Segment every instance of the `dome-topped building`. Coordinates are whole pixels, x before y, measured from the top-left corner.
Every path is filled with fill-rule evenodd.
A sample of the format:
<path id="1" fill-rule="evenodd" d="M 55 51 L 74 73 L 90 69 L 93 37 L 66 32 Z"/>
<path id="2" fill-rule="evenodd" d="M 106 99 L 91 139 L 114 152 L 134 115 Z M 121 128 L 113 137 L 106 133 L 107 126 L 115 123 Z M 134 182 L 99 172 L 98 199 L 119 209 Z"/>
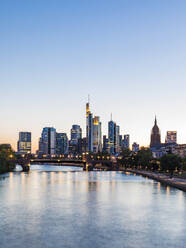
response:
<path id="1" fill-rule="evenodd" d="M 153 147 L 157 148 L 160 147 L 161 143 L 161 137 L 160 130 L 157 124 L 157 120 L 155 116 L 155 120 L 154 125 L 151 132 L 151 140 L 150 145 L 151 149 Z"/>

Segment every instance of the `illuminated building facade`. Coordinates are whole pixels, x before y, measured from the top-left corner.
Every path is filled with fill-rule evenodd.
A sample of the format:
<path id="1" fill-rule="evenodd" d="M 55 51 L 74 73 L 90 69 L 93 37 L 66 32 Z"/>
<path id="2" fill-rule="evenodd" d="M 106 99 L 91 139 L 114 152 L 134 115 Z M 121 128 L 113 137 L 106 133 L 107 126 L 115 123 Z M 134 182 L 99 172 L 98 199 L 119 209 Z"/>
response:
<path id="1" fill-rule="evenodd" d="M 111 120 L 111 121 L 108 122 L 108 136 L 109 152 L 111 154 L 115 154 L 116 140 L 116 123 Z"/>
<path id="2" fill-rule="evenodd" d="M 89 103 L 87 103 L 86 106 L 86 133 L 87 147 L 87 151 L 89 152 L 93 152 L 93 116 L 91 112 L 90 113 Z"/>
<path id="3" fill-rule="evenodd" d="M 177 132 L 175 131 L 167 131 L 166 140 L 165 138 L 165 143 L 166 143 L 173 144 L 171 143 L 176 144 L 177 142 Z"/>
<path id="4" fill-rule="evenodd" d="M 31 153 L 31 132 L 19 132 L 19 139 L 17 145 L 17 150 L 19 154 L 24 154 Z"/>
<path id="5" fill-rule="evenodd" d="M 96 115 L 93 119 L 93 152 L 96 153 L 101 152 L 102 150 L 102 139 L 101 141 L 102 136 L 101 129 L 101 125 L 100 118 L 97 116 Z"/>

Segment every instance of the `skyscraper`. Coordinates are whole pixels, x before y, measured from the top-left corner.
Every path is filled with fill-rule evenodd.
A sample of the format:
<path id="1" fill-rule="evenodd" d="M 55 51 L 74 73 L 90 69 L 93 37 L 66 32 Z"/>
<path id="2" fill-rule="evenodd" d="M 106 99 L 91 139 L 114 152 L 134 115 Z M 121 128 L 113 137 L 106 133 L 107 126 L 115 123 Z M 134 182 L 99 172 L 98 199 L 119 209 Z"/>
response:
<path id="1" fill-rule="evenodd" d="M 74 154 L 79 154 L 81 149 L 80 147 L 81 145 L 81 141 L 80 141 L 82 138 L 82 130 L 80 126 L 78 125 L 73 125 L 71 131 L 71 139 L 69 143 L 69 151 L 70 153 L 76 155 Z"/>
<path id="2" fill-rule="evenodd" d="M 23 154 L 31 153 L 31 132 L 19 132 L 19 139 L 17 145 L 17 147 L 18 153 Z"/>
<path id="3" fill-rule="evenodd" d="M 157 125 L 157 120 L 155 116 L 155 120 L 154 125 L 151 132 L 151 139 L 150 146 L 151 148 L 155 147 L 153 148 L 158 148 L 161 144 L 161 137 L 159 127 Z"/>
<path id="4" fill-rule="evenodd" d="M 82 138 L 82 130 L 80 126 L 78 125 L 73 125 L 71 131 L 71 140 L 70 140 L 72 144 L 78 145 L 76 144 L 78 144 L 78 140 Z"/>
<path id="5" fill-rule="evenodd" d="M 101 125 L 100 118 L 97 116 L 96 115 L 93 119 L 93 151 L 94 153 L 101 152 L 102 150 L 102 139 L 101 141 L 102 136 L 101 129 Z"/>
<path id="6" fill-rule="evenodd" d="M 165 143 L 174 144 L 178 143 L 177 142 L 177 132 L 175 131 L 167 131 L 166 140 L 165 138 Z"/>
<path id="7" fill-rule="evenodd" d="M 39 141 L 39 154 L 50 155 L 55 155 L 56 153 L 56 129 L 52 127 L 47 127 L 43 128 L 43 129 L 41 137 Z"/>
<path id="8" fill-rule="evenodd" d="M 108 138 L 109 148 L 109 152 L 110 154 L 114 154 L 115 152 L 116 136 L 116 123 L 111 120 L 111 121 L 108 122 Z"/>
<path id="9" fill-rule="evenodd" d="M 128 149 L 129 149 L 130 145 L 130 138 L 129 134 L 125 134 L 127 135 L 124 135 L 124 138 L 122 143 L 122 147 Z"/>
<path id="10" fill-rule="evenodd" d="M 59 155 L 63 155 L 68 154 L 68 138 L 66 133 L 56 133 L 56 154 Z"/>
<path id="11" fill-rule="evenodd" d="M 120 127 L 117 125 L 116 124 L 115 131 L 115 145 L 114 143 L 115 148 L 115 152 L 118 153 L 120 152 Z"/>
<path id="12" fill-rule="evenodd" d="M 87 147 L 87 151 L 89 152 L 93 152 L 93 117 L 91 111 L 90 113 L 89 103 L 87 103 L 86 106 L 86 131 Z"/>
<path id="13" fill-rule="evenodd" d="M 107 137 L 106 136 L 105 134 L 103 137 L 103 150 L 101 151 L 105 152 L 109 152 L 109 143 L 108 145 L 109 142 Z"/>

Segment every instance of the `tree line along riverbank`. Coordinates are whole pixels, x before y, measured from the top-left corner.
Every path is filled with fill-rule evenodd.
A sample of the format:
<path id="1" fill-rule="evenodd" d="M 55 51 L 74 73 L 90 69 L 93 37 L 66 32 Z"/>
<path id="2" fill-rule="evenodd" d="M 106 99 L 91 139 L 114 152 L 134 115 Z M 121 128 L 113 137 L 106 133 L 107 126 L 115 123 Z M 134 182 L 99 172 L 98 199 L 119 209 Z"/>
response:
<path id="1" fill-rule="evenodd" d="M 16 166 L 14 161 L 15 157 L 15 154 L 10 145 L 6 144 L 1 144 L 0 147 L 0 174 L 3 173 L 9 172 L 15 169 L 15 165 Z"/>

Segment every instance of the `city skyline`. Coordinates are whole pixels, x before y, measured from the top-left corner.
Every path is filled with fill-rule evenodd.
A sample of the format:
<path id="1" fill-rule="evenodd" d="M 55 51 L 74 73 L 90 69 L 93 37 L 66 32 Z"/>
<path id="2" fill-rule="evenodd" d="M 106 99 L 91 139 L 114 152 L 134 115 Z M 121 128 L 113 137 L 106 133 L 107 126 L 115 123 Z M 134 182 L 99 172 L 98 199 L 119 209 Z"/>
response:
<path id="1" fill-rule="evenodd" d="M 186 24 L 185 15 L 186 1 L 149 1 L 116 1 L 96 1 L 87 3 L 74 1 L 70 3 L 58 1 L 39 1 L 29 4 L 20 0 L 18 5 L 13 1 L 8 1 L 1 3 L 0 14 L 1 25 L 0 34 L 2 38 L 0 44 L 1 53 L 0 82 L 1 89 L 0 94 L 1 103 L 0 110 L 2 121 L 0 125 L 0 143 L 11 143 L 15 150 L 19 131 L 27 131 L 32 133 L 33 151 L 37 149 L 39 136 L 44 126 L 53 126 L 60 132 L 64 132 L 70 135 L 70 128 L 73 123 L 81 126 L 85 137 L 86 125 L 84 121 L 84 107 L 88 93 L 91 97 L 92 112 L 96 115 L 101 117 L 102 127 L 102 133 L 107 135 L 107 125 L 112 111 L 114 121 L 120 125 L 120 134 L 130 134 L 131 143 L 135 142 L 145 146 L 149 146 L 149 138 L 155 114 L 156 113 L 163 140 L 168 130 L 176 130 L 178 134 L 177 141 L 182 144 L 186 143 L 186 117 L 180 108 L 186 104 L 184 93 L 186 89 L 186 59 L 186 41 L 185 28 Z"/>
<path id="2" fill-rule="evenodd" d="M 58 132 L 59 133 L 66 133 L 70 141 L 71 132 L 71 128 L 74 125 L 79 125 L 82 129 L 82 136 L 85 137 L 86 137 L 86 132 L 85 115 L 84 118 L 84 123 L 82 120 L 82 123 L 84 124 L 80 125 L 77 123 L 73 123 L 72 122 L 71 127 L 65 129 L 60 128 L 56 128 L 56 126 L 54 125 L 45 125 L 36 131 L 39 133 L 38 137 L 34 136 L 36 137 L 32 138 L 32 152 L 35 153 L 38 149 L 38 144 L 40 137 L 43 127 L 49 127 L 55 128 Z M 126 131 L 123 132 L 123 129 L 121 125 L 117 122 L 119 124 L 120 132 L 120 133 L 122 136 L 130 134 L 130 147 L 132 150 L 132 144 L 136 142 L 141 146 L 139 147 L 150 147 L 150 135 L 152 127 L 152 125 L 150 128 L 146 133 L 148 137 L 146 137 L 147 143 L 140 143 L 138 138 L 136 139 L 134 139 L 133 135 L 130 133 Z M 10 142 L 11 139 L 4 142 L 0 142 L 1 143 L 10 143 L 15 151 L 16 149 L 17 151 L 17 144 L 20 131 L 21 132 L 31 132 L 33 137 L 33 135 L 32 131 L 28 130 L 25 129 L 25 130 L 18 129 L 17 137 L 13 143 Z M 106 123 L 102 122 L 102 127 L 103 125 L 102 132 L 102 140 L 104 135 L 108 136 L 108 123 L 113 119 L 112 116 L 113 115 L 111 112 L 111 116 L 110 118 Z M 162 135 L 162 129 L 160 125 L 158 124 L 160 128 L 161 136 L 161 142 L 163 143 L 166 138 L 167 132 L 174 132 L 174 130 L 172 129 L 165 128 L 165 129 Z M 178 142 L 176 143 L 185 144 L 186 142 L 181 142 L 183 143 L 179 142 L 179 132 L 178 130 Z M 88 103 L 90 104 L 89 107 L 91 105 L 91 109 L 94 109 L 94 105 L 93 107 L 90 102 Z M 94 117 L 94 111 L 93 111 L 91 113 Z M 157 115 L 156 115 L 153 117 L 157 119 Z M 153 119 L 152 124 L 153 126 L 154 120 L 154 119 Z M 160 123 L 159 120 L 158 118 L 158 123 Z M 88 99 L 89 101 L 89 96 L 88 95 Z M 114 120 L 113 120 L 114 122 L 116 121 Z M 66 131 L 63 130 L 68 130 Z M 103 139 L 102 142 L 103 144 Z M 82 127 L 83 125 L 83 129 Z"/>

